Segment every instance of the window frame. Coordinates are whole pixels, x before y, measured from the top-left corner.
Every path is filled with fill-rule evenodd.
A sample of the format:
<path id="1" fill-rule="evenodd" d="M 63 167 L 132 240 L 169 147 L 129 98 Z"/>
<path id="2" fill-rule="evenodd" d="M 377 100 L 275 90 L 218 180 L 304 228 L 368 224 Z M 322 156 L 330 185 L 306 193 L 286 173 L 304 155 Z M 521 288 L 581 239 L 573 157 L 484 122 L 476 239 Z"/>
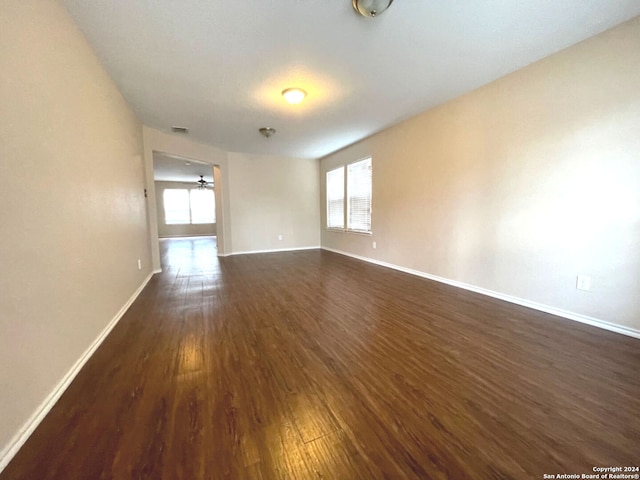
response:
<path id="1" fill-rule="evenodd" d="M 164 224 L 168 226 L 203 225 L 214 225 L 217 221 L 215 213 L 215 193 L 213 199 L 213 222 L 194 222 L 193 217 L 192 191 L 199 191 L 198 187 L 185 186 L 183 187 L 168 187 L 163 189 L 162 194 L 162 204 Z M 186 196 L 188 203 L 188 222 L 167 222 L 166 193 L 168 191 L 182 191 L 186 192 Z M 213 193 L 213 190 L 209 190 Z"/>
<path id="2" fill-rule="evenodd" d="M 346 189 L 345 185 L 346 175 L 345 176 L 346 170 L 344 165 L 326 171 L 325 177 L 326 185 L 325 183 L 326 206 L 326 228 L 329 230 L 340 231 L 344 231 L 346 226 L 345 215 L 345 211 Z M 342 222 L 341 226 L 331 226 L 329 223 L 331 218 L 330 211 L 329 182 L 329 177 L 331 173 L 341 171 L 342 177 L 342 195 L 340 201 L 342 205 Z"/>
<path id="3" fill-rule="evenodd" d="M 372 157 L 368 156 L 356 161 L 350 163 L 346 165 L 346 215 L 345 213 L 346 221 L 346 231 L 352 233 L 356 233 L 368 235 L 372 235 L 372 200 L 373 194 Z M 369 228 L 368 230 L 356 228 L 353 229 L 351 220 L 352 216 L 351 208 L 352 198 L 357 197 L 349 193 L 350 180 L 349 167 L 367 162 L 367 168 L 369 169 L 368 202 L 369 203 L 368 210 L 368 218 Z"/>
<path id="4" fill-rule="evenodd" d="M 329 231 L 347 233 L 358 235 L 373 236 L 373 158 L 370 154 L 356 160 L 335 167 L 325 172 L 325 206 L 326 212 L 325 229 Z M 371 176 L 371 186 L 369 204 L 369 210 L 370 230 L 365 230 L 349 228 L 349 211 L 348 170 L 350 166 L 367 160 L 370 162 Z M 337 170 L 342 170 L 343 174 L 343 218 L 342 227 L 329 227 L 329 206 L 328 183 L 327 174 Z"/>

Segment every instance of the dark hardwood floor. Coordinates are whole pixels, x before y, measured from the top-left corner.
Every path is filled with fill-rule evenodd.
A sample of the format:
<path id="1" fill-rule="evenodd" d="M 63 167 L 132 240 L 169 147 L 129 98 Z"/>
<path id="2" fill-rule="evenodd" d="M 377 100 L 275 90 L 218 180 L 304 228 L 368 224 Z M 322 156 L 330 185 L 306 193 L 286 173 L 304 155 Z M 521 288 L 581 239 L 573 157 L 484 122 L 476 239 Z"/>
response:
<path id="1" fill-rule="evenodd" d="M 319 250 L 216 258 L 210 238 L 161 241 L 164 273 L 157 274 L 2 475 L 0 479 L 477 479 L 541 479 L 545 473 L 590 474 L 594 467 L 640 464 L 640 341 L 327 252 Z"/>

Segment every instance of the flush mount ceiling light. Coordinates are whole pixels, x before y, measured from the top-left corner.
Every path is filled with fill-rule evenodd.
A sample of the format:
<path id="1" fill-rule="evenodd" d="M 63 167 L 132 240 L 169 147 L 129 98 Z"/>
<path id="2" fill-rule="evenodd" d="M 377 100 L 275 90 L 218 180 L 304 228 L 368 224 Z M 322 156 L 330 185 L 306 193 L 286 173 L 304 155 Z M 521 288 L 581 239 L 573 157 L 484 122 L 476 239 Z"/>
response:
<path id="1" fill-rule="evenodd" d="M 307 95 L 306 91 L 299 88 L 288 88 L 284 90 L 283 89 L 282 94 L 286 101 L 291 104 L 298 104 L 302 102 Z"/>
<path id="2" fill-rule="evenodd" d="M 274 128 L 270 127 L 263 127 L 259 129 L 259 131 L 260 133 L 267 138 L 268 138 L 275 134 L 276 132 L 276 130 Z"/>
<path id="3" fill-rule="evenodd" d="M 353 8 L 360 14 L 366 17 L 374 17 L 379 15 L 385 11 L 391 4 L 394 0 L 352 0 Z"/>

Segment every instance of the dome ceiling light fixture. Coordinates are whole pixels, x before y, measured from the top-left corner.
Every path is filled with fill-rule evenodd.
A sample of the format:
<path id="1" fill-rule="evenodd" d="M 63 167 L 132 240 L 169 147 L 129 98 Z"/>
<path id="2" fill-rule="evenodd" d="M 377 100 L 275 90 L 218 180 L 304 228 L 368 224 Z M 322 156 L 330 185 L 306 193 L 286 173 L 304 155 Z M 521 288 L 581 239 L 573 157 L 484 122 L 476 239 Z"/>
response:
<path id="1" fill-rule="evenodd" d="M 270 127 L 263 127 L 259 129 L 259 131 L 260 133 L 267 138 L 271 137 L 272 136 L 276 133 L 276 130 L 274 128 Z"/>
<path id="2" fill-rule="evenodd" d="M 299 88 L 287 88 L 281 92 L 286 101 L 290 104 L 298 104 L 302 102 L 306 96 L 307 92 Z"/>
<path id="3" fill-rule="evenodd" d="M 353 7 L 355 11 L 362 15 L 366 17 L 375 17 L 381 14 L 392 4 L 393 0 L 352 0 Z"/>

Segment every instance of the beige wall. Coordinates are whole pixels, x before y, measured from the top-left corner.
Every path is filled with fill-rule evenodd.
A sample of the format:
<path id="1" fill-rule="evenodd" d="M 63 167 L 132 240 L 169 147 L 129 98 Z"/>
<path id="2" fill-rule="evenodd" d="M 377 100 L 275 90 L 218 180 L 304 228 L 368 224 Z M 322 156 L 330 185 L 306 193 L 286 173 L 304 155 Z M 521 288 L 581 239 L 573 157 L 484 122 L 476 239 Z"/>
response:
<path id="1" fill-rule="evenodd" d="M 229 153 L 229 174 L 230 210 L 234 253 L 263 250 L 315 247 L 320 246 L 320 235 L 318 161 L 275 156 Z M 277 235 L 282 235 L 283 239 L 279 240 Z"/>
<path id="2" fill-rule="evenodd" d="M 175 237 L 198 236 L 209 236 L 216 235 L 216 223 L 204 224 L 180 224 L 182 225 L 171 224 L 167 225 L 164 220 L 164 216 L 163 193 L 165 189 L 196 189 L 192 184 L 180 182 L 173 182 L 155 181 L 156 202 L 158 229 L 158 234 L 160 238 Z"/>
<path id="3" fill-rule="evenodd" d="M 0 449 L 4 448 L 41 403 L 130 298 L 151 271 L 145 211 L 141 126 L 65 10 L 52 0 L 23 0 L 2 2 L 0 21 L 0 214 L 0 386 Z M 142 260 L 142 270 L 137 269 L 137 259 Z"/>
<path id="4" fill-rule="evenodd" d="M 158 195 L 153 178 L 153 152 L 161 152 L 215 165 L 214 174 L 216 189 L 216 222 L 218 253 L 222 255 L 252 251 L 314 247 L 320 246 L 320 238 L 318 161 L 265 155 L 252 155 L 226 152 L 215 147 L 193 142 L 187 137 L 170 134 L 145 126 L 143 126 L 146 183 L 149 195 L 149 214 L 151 246 L 154 269 L 160 269 L 160 260 L 158 248 Z M 283 240 L 278 240 L 278 234 L 283 234 Z"/>
<path id="5" fill-rule="evenodd" d="M 636 19 L 516 72 L 474 92 L 418 116 L 321 160 L 322 245 L 629 327 L 640 330 L 640 21 Z M 373 237 L 326 231 L 324 187 L 325 172 L 336 165 L 368 155 L 373 156 Z M 577 291 L 576 274 L 587 274 L 593 278 L 592 292 Z"/>

